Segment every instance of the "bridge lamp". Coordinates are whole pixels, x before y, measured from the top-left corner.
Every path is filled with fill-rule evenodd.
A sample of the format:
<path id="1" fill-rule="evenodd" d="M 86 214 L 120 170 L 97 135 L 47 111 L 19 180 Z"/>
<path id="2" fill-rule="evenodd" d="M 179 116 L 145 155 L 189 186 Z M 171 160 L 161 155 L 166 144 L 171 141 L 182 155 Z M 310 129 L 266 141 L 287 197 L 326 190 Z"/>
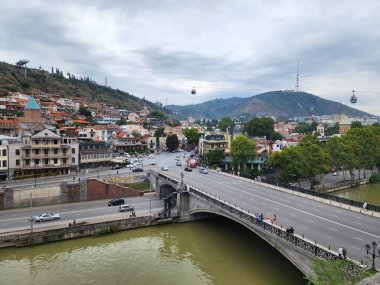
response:
<path id="1" fill-rule="evenodd" d="M 370 253 L 371 248 L 373 249 L 372 256 L 372 268 L 375 268 L 375 261 L 376 257 L 379 258 L 380 258 L 380 250 L 378 250 L 378 255 L 376 255 L 376 250 L 377 244 L 374 240 L 371 244 L 372 245 L 368 244 L 365 246 L 367 253 L 368 256 Z"/>

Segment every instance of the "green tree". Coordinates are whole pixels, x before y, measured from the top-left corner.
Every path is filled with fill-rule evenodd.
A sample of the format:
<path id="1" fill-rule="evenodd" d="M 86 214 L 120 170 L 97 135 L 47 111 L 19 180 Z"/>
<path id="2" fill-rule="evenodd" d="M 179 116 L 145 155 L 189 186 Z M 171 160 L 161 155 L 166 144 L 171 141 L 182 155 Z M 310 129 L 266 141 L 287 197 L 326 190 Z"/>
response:
<path id="1" fill-rule="evenodd" d="M 206 155 L 205 155 L 207 159 L 208 165 L 212 166 L 214 165 L 218 165 L 220 161 L 224 158 L 224 153 L 223 151 L 219 149 L 214 149 L 216 150 L 212 150 L 206 153 Z"/>
<path id="2" fill-rule="evenodd" d="M 150 112 L 149 116 L 151 117 L 155 117 L 161 119 L 163 121 L 164 121 L 168 118 L 167 117 L 164 113 L 157 111 L 154 111 Z"/>
<path id="3" fill-rule="evenodd" d="M 164 128 L 157 128 L 155 131 L 154 136 L 156 139 L 156 145 L 158 149 L 160 146 L 159 142 L 159 138 L 164 136 Z"/>
<path id="4" fill-rule="evenodd" d="M 352 129 L 357 128 L 361 128 L 364 126 L 360 123 L 362 122 L 357 121 L 353 121 L 351 124 L 351 127 Z"/>
<path id="5" fill-rule="evenodd" d="M 91 111 L 84 107 L 85 106 L 80 106 L 79 111 L 78 110 L 79 115 L 82 115 L 86 117 L 87 118 L 92 118 L 92 116 Z"/>
<path id="6" fill-rule="evenodd" d="M 117 122 L 115 123 L 118 125 L 123 125 L 127 124 L 127 121 L 123 118 Z"/>
<path id="7" fill-rule="evenodd" d="M 325 128 L 325 135 L 328 136 L 332 136 L 334 134 L 338 134 L 339 132 L 339 123 L 335 123 L 334 126 L 330 127 L 328 127 L 326 123 Z"/>
<path id="8" fill-rule="evenodd" d="M 315 275 L 307 276 L 308 284 L 311 285 L 344 285 L 355 284 L 361 280 L 373 274 L 373 272 L 364 269 L 360 269 L 357 275 L 353 275 L 351 268 L 353 264 L 345 260 L 339 259 L 325 260 L 317 259 L 313 264 L 313 268 Z"/>
<path id="9" fill-rule="evenodd" d="M 179 144 L 178 136 L 175 134 L 171 135 L 168 135 L 166 139 L 166 144 L 167 148 L 171 151 L 173 151 L 178 148 Z"/>
<path id="10" fill-rule="evenodd" d="M 269 139 L 272 139 L 274 135 L 274 120 L 268 117 L 258 118 L 257 117 L 252 119 L 244 124 L 244 129 L 250 137 L 251 136 L 264 136 Z"/>
<path id="11" fill-rule="evenodd" d="M 135 137 L 141 137 L 141 133 L 137 132 L 132 132 L 132 135 Z"/>
<path id="12" fill-rule="evenodd" d="M 219 121 L 218 126 L 218 128 L 223 131 L 232 130 L 234 128 L 235 124 L 233 120 L 229 117 L 224 117 Z"/>
<path id="13" fill-rule="evenodd" d="M 244 171 L 245 165 L 249 160 L 251 160 L 255 159 L 257 155 L 256 144 L 253 140 L 250 139 L 243 135 L 239 135 L 235 137 L 234 138 L 231 144 L 231 153 L 232 161 L 234 165 L 237 165 L 239 172 L 241 167 L 243 167 L 243 171 Z"/>
<path id="14" fill-rule="evenodd" d="M 312 133 L 313 129 L 312 131 L 311 125 L 305 122 L 301 122 L 294 128 L 293 132 L 295 133 L 308 134 Z"/>
<path id="15" fill-rule="evenodd" d="M 188 145 L 191 145 L 193 148 L 198 145 L 201 135 L 198 131 L 198 129 L 194 128 L 188 128 L 183 130 L 184 135 L 186 136 Z"/>

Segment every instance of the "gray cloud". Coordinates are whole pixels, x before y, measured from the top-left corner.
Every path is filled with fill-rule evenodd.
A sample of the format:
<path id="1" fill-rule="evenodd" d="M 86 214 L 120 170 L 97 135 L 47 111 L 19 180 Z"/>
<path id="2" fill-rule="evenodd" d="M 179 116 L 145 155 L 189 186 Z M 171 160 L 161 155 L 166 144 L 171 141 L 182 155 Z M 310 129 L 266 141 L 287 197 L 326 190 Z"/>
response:
<path id="1" fill-rule="evenodd" d="M 380 115 L 378 94 L 380 90 L 379 48 L 380 44 L 380 19 L 377 14 L 380 9 L 380 3 L 375 0 L 360 1 L 299 1 L 295 0 L 257 1 L 242 0 L 236 1 L 192 1 L 164 0 L 159 2 L 150 0 L 132 1 L 50 1 L 46 0 L 20 1 L 5 0 L 0 3 L 2 14 L 0 18 L 0 60 L 13 63 L 22 58 L 29 58 L 31 67 L 41 66 L 49 71 L 52 66 L 79 76 L 88 76 L 102 84 L 106 76 L 110 85 L 146 99 L 171 104 L 193 104 L 217 98 L 226 98 L 235 96 L 246 97 L 272 90 L 294 89 L 298 59 L 300 63 L 300 89 L 327 99 L 347 104 L 352 89 L 357 90 L 359 101 L 356 106 L 365 111 Z M 190 92 L 195 85 L 198 95 L 192 96 Z"/>

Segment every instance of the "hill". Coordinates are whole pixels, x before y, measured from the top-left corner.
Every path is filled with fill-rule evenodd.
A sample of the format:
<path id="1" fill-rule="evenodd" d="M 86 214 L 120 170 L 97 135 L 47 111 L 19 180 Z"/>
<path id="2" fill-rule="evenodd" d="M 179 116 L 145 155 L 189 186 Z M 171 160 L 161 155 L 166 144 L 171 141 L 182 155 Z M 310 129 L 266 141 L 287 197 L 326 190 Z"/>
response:
<path id="1" fill-rule="evenodd" d="M 280 117 L 285 119 L 297 116 L 326 115 L 340 114 L 343 113 L 352 116 L 358 116 L 362 117 L 371 115 L 367 113 L 330 100 L 327 100 L 311 94 L 303 92 L 283 91 L 273 91 L 246 98 L 241 98 L 237 97 L 226 99 L 217 99 L 199 104 L 183 106 L 173 105 L 168 105 L 167 108 L 171 111 L 176 113 L 182 118 L 186 118 L 190 116 L 197 118 L 215 118 L 219 119 L 226 116 L 231 117 L 237 117 L 243 115 L 254 116 L 271 116 Z"/>
<path id="2" fill-rule="evenodd" d="M 0 62 L 0 96 L 6 96 L 10 90 L 14 92 L 18 91 L 22 92 L 29 91 L 33 89 L 38 89 L 50 94 L 68 98 L 73 98 L 75 97 L 83 99 L 90 103 L 96 102 L 100 102 L 112 105 L 116 108 L 121 108 L 133 111 L 141 110 L 145 105 L 151 109 L 159 109 L 156 105 L 146 100 L 141 99 L 126 92 L 108 87 L 99 85 L 88 77 L 84 78 L 76 78 L 75 76 L 67 74 L 67 79 L 58 69 L 53 73 L 39 69 L 27 68 L 27 78 L 24 77 L 24 69 L 17 66 L 11 65 L 4 62 Z"/>

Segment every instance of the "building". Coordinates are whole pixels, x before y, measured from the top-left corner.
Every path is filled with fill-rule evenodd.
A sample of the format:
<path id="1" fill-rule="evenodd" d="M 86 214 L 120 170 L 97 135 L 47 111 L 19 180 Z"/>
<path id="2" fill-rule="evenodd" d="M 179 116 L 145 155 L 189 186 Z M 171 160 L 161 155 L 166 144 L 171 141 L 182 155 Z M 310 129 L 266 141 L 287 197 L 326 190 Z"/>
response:
<path id="1" fill-rule="evenodd" d="M 316 131 L 318 135 L 323 137 L 325 136 L 324 133 L 324 125 L 321 123 L 319 123 L 316 128 Z"/>
<path id="2" fill-rule="evenodd" d="M 104 167 L 108 167 L 109 163 L 112 158 L 112 151 L 105 142 L 97 142 L 89 140 L 79 140 L 79 161 L 81 169 L 91 168 Z"/>
<path id="3" fill-rule="evenodd" d="M 347 133 L 351 128 L 351 123 L 347 117 L 344 117 L 339 123 L 339 134 L 341 134 L 342 135 Z"/>
<path id="4" fill-rule="evenodd" d="M 203 155 L 207 154 L 209 151 L 214 150 L 222 150 L 224 153 L 226 149 L 230 149 L 230 136 L 226 133 L 222 132 L 220 133 L 206 133 L 203 138 L 200 139 L 199 146 L 199 152 L 202 156 Z"/>

